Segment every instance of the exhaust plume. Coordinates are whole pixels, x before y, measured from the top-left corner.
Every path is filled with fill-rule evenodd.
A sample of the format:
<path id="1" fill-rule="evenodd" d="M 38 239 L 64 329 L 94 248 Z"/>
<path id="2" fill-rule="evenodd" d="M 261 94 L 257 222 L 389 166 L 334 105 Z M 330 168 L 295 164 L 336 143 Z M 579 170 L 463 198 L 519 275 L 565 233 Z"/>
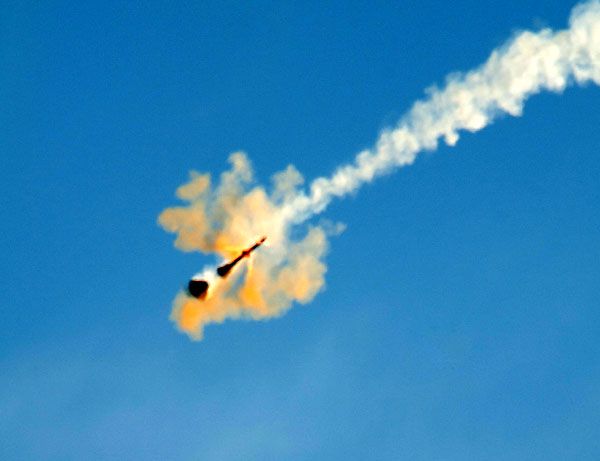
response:
<path id="1" fill-rule="evenodd" d="M 177 235 L 175 245 L 182 250 L 218 254 L 224 261 L 236 256 L 251 241 L 262 235 L 268 235 L 266 247 L 255 253 L 244 267 L 237 267 L 226 280 L 214 279 L 214 267 L 207 267 L 199 276 L 211 283 L 206 298 L 200 301 L 180 292 L 174 300 L 171 318 L 181 330 L 194 339 L 202 339 L 204 326 L 231 318 L 265 319 L 282 315 L 294 302 L 307 303 L 323 288 L 326 267 L 323 261 L 329 235 L 340 231 L 341 225 L 322 224 L 308 226 L 299 239 L 299 225 L 324 210 L 333 198 L 345 196 L 372 180 L 397 168 L 412 164 L 421 151 L 435 150 L 441 137 L 450 147 L 457 143 L 461 129 L 472 132 L 481 130 L 502 114 L 519 116 L 528 97 L 543 90 L 561 92 L 569 84 L 600 83 L 600 2 L 596 0 L 577 5 L 572 11 L 568 29 L 555 32 L 549 29 L 522 32 L 494 52 L 481 67 L 463 74 L 450 74 L 443 89 L 429 88 L 426 98 L 416 102 L 395 128 L 382 131 L 373 148 L 358 153 L 353 162 L 340 166 L 331 176 L 314 179 L 307 190 L 303 189 L 304 177 L 292 166 L 274 175 L 269 188 L 254 184 L 251 166 L 245 154 L 239 151 L 230 156 L 231 169 L 221 175 L 218 185 L 212 187 L 210 175 L 192 172 L 190 181 L 177 189 L 177 196 L 187 203 L 183 206 L 165 209 L 159 217 L 160 226 Z"/>

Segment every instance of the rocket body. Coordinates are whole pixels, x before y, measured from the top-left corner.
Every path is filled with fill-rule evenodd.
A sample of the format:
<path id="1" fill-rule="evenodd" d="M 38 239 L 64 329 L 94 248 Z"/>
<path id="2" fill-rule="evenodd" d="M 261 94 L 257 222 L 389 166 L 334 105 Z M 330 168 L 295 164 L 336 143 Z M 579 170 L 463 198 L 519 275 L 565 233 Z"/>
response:
<path id="1" fill-rule="evenodd" d="M 221 277 L 226 277 L 236 264 L 243 259 L 249 257 L 251 253 L 264 243 L 267 237 L 263 237 L 250 247 L 242 251 L 240 255 L 231 261 L 217 268 L 217 274 Z"/>
<path id="2" fill-rule="evenodd" d="M 244 250 L 233 260 L 223 265 L 218 267 L 216 271 L 218 276 L 224 279 L 238 263 L 243 259 L 249 257 L 251 253 L 263 244 L 267 237 L 263 237 L 250 247 Z M 207 294 L 209 286 L 208 282 L 204 280 L 191 279 L 188 284 L 188 292 L 192 297 L 203 300 Z"/>

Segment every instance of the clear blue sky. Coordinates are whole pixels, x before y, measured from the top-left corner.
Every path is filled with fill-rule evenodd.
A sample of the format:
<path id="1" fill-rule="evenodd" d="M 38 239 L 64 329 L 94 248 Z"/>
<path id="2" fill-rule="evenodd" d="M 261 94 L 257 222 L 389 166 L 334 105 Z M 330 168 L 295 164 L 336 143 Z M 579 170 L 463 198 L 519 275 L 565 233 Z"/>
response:
<path id="1" fill-rule="evenodd" d="M 422 156 L 415 165 L 381 179 L 327 209 L 326 218 L 347 223 L 347 231 L 331 241 L 326 290 L 307 306 L 297 306 L 282 318 L 266 322 L 232 322 L 207 328 L 205 341 L 193 344 L 167 320 L 173 295 L 209 258 L 174 250 L 171 237 L 155 224 L 159 211 L 175 203 L 174 191 L 191 169 L 220 173 L 231 151 L 247 150 L 262 181 L 291 162 L 309 178 L 326 174 L 374 141 L 381 129 L 394 123 L 424 91 L 451 71 L 469 70 L 520 28 L 565 27 L 573 1 L 424 0 L 408 2 L 153 2 L 3 2 L 0 24 L 0 182 L 1 204 L 0 457 L 4 460 L 154 459 L 185 460 L 600 460 L 600 88 L 570 88 L 563 95 L 545 94 L 530 99 L 521 118 L 503 118 L 479 134 L 463 136 L 458 146 Z"/>

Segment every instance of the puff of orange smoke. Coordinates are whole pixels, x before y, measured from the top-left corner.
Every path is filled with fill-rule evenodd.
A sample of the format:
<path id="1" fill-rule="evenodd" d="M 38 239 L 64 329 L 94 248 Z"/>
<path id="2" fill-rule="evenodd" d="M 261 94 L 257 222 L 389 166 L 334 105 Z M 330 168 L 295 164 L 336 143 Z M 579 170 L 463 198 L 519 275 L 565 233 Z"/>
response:
<path id="1" fill-rule="evenodd" d="M 254 176 L 246 155 L 238 151 L 230 156 L 231 169 L 221 175 L 219 184 L 212 188 L 210 175 L 192 172 L 190 181 L 177 189 L 177 195 L 186 204 L 164 210 L 159 217 L 159 224 L 166 230 L 176 234 L 175 246 L 183 250 L 216 254 L 225 260 L 238 255 L 256 235 L 268 235 L 269 239 L 261 250 L 253 253 L 245 266 L 235 268 L 227 278 L 212 278 L 206 298 L 200 300 L 189 296 L 182 290 L 174 299 L 170 318 L 180 330 L 196 340 L 202 339 L 205 326 L 211 323 L 221 323 L 227 319 L 243 318 L 257 320 L 280 316 L 295 303 L 308 303 L 323 286 L 326 269 L 323 258 L 327 248 L 327 226 L 310 226 L 302 238 L 292 239 L 290 224 L 282 215 L 281 208 L 287 199 L 297 193 L 296 188 L 303 183 L 301 175 L 291 166 L 273 177 L 273 185 L 269 192 L 261 186 L 252 186 Z M 214 268 L 208 267 L 203 272 L 210 273 Z"/>

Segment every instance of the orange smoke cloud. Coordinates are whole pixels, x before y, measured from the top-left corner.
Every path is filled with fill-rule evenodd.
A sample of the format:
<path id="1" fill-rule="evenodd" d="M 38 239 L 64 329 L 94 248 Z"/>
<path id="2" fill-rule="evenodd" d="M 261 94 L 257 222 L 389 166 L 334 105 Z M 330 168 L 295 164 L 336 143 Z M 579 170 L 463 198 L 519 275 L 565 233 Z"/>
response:
<path id="1" fill-rule="evenodd" d="M 213 188 L 209 175 L 192 172 L 189 182 L 178 188 L 176 194 L 186 204 L 164 210 L 159 217 L 159 224 L 166 230 L 176 234 L 175 247 L 187 252 L 215 253 L 226 261 L 236 256 L 260 235 L 268 235 L 268 241 L 245 262 L 237 266 L 226 279 L 212 277 L 207 297 L 201 300 L 189 296 L 182 290 L 174 299 L 170 318 L 180 330 L 197 340 L 202 339 L 205 325 L 213 323 L 221 323 L 228 319 L 266 319 L 280 316 L 295 303 L 308 303 L 323 286 L 326 267 L 322 260 L 327 248 L 326 229 L 318 226 L 309 227 L 301 239 L 290 238 L 291 224 L 282 211 L 283 203 L 296 193 L 296 188 L 303 183 L 301 175 L 291 166 L 274 176 L 272 189 L 268 192 L 261 186 L 252 187 L 253 175 L 249 161 L 242 152 L 230 155 L 231 169 L 221 175 L 218 185 Z M 202 274 L 209 279 L 214 272 L 214 267 L 206 267 Z"/>

